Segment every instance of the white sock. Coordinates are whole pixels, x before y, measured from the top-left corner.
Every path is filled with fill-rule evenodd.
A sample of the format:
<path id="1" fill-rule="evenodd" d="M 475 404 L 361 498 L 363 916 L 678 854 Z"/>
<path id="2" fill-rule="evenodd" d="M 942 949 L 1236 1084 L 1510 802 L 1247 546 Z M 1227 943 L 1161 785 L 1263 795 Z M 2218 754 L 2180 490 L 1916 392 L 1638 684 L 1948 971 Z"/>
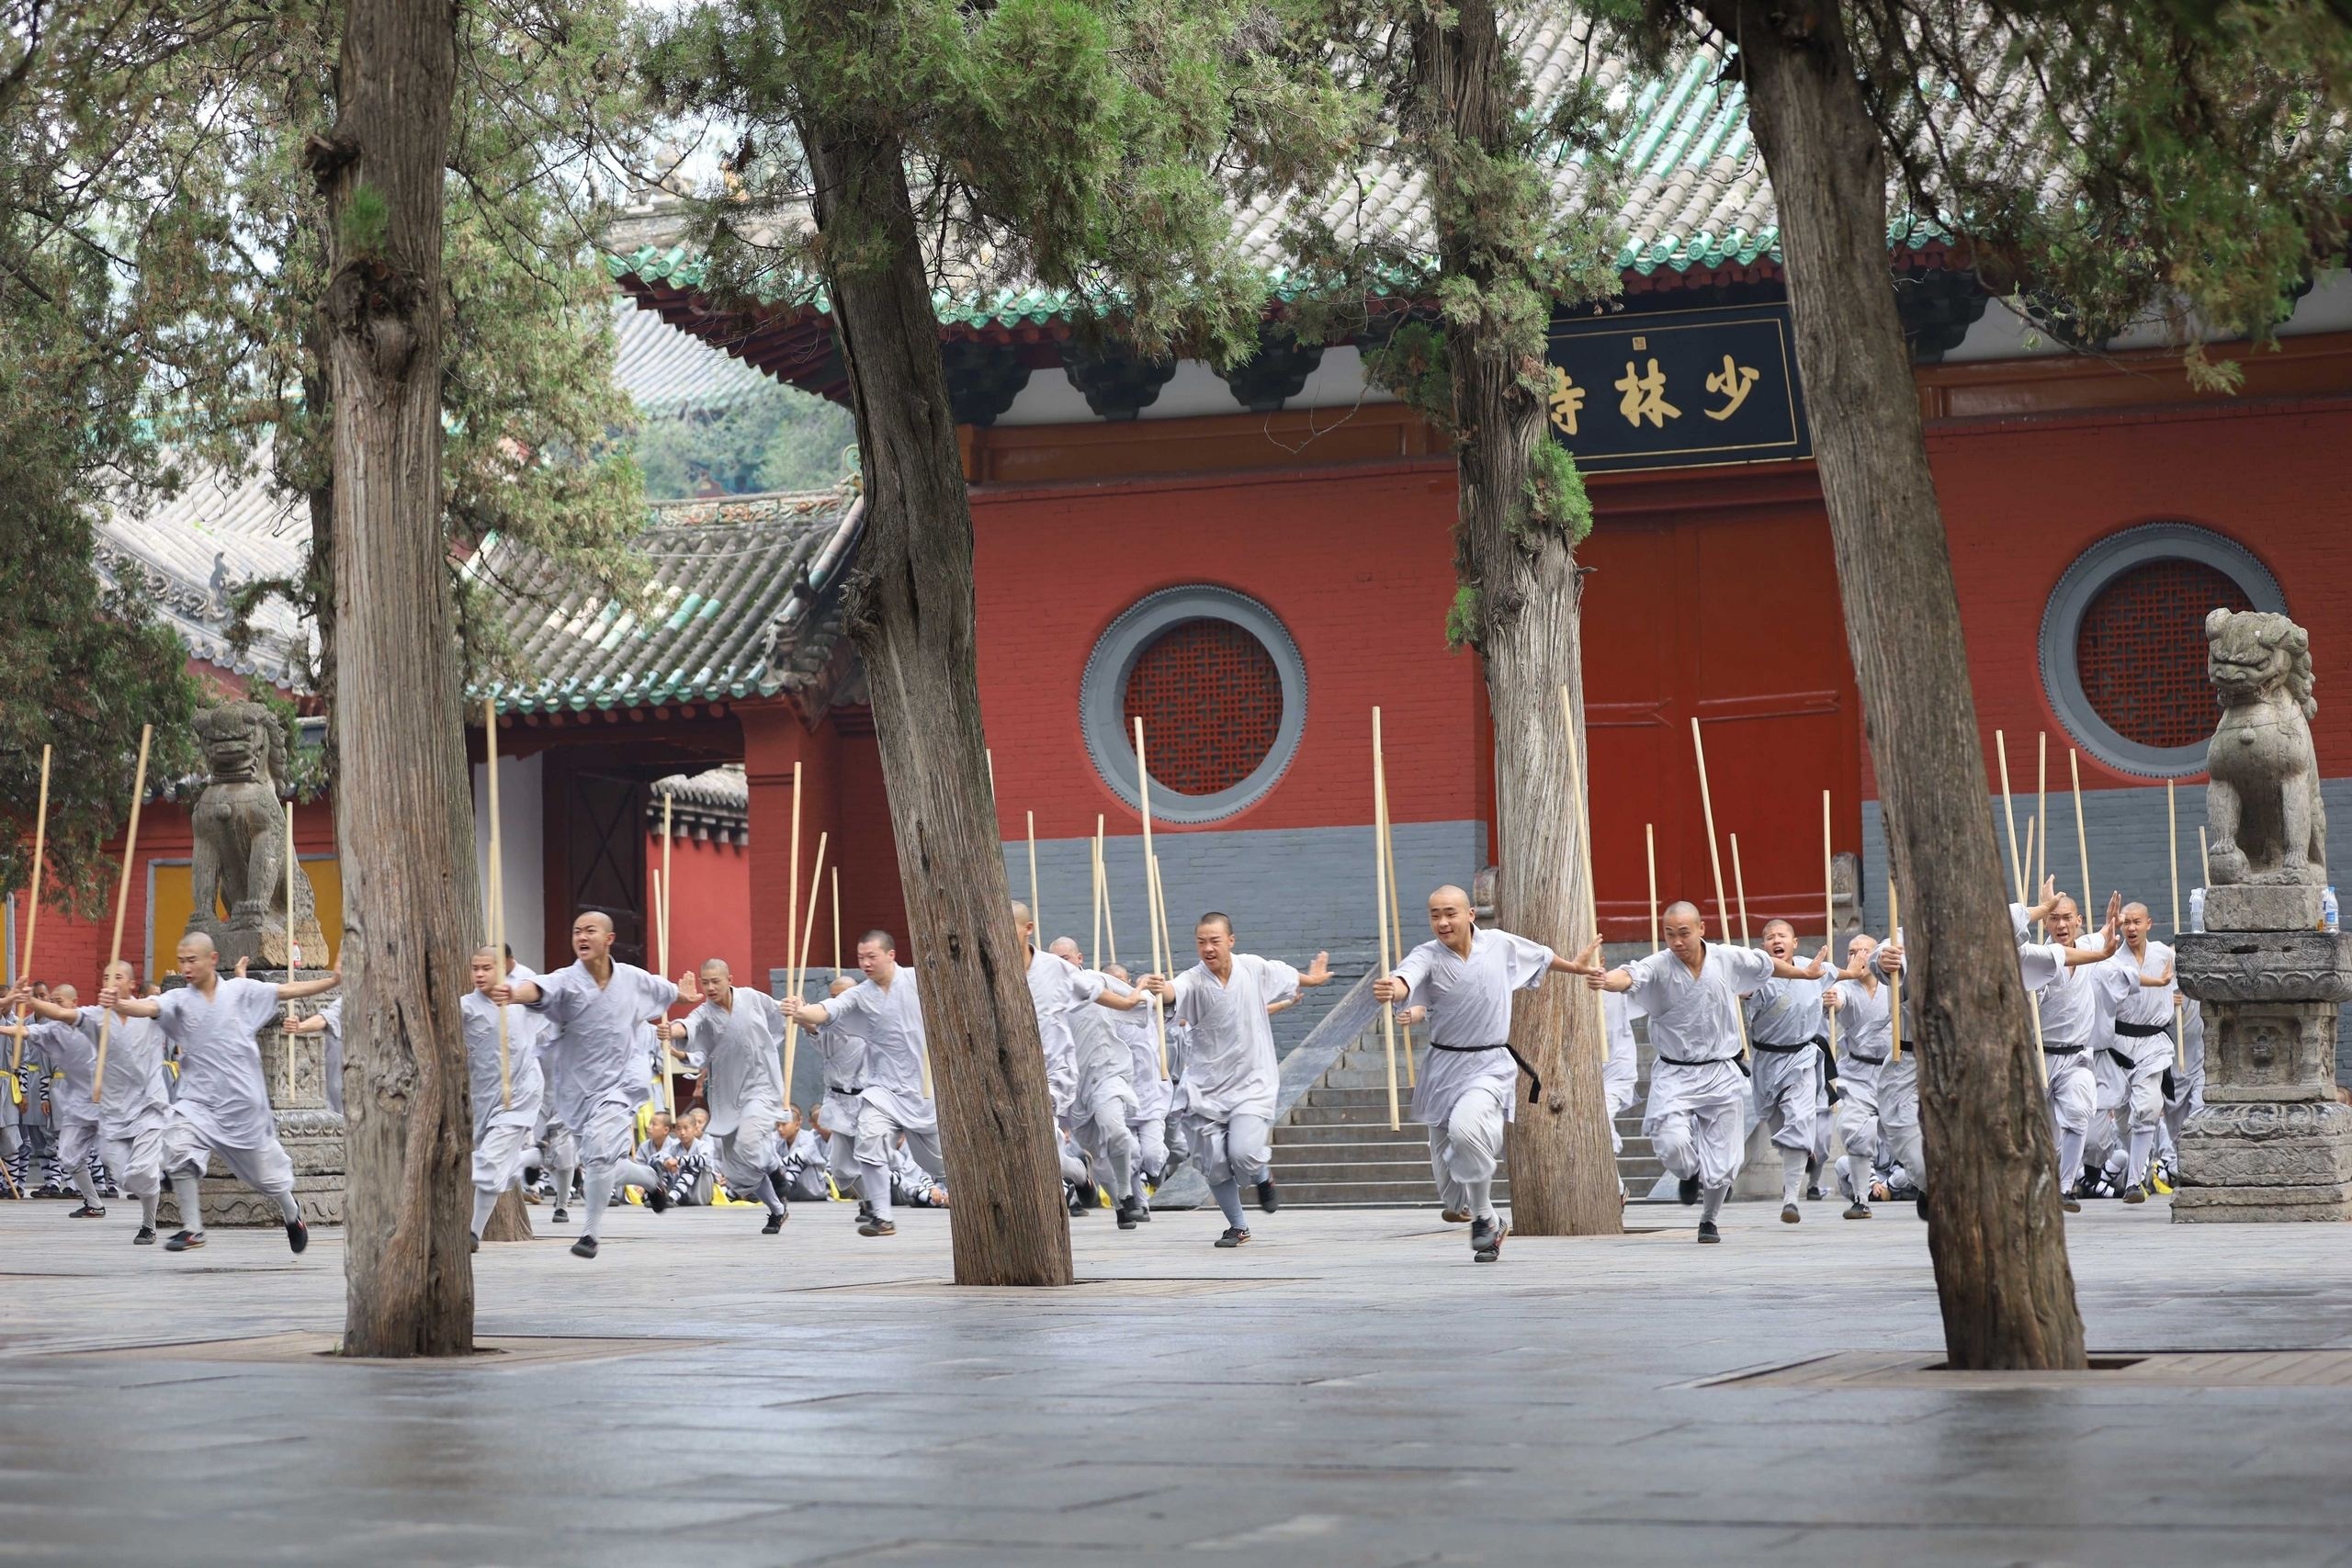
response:
<path id="1" fill-rule="evenodd" d="M 2058 1171 L 2062 1195 L 2069 1194 L 2082 1175 L 2085 1132 L 2061 1129 L 2058 1137 Z"/>
<path id="2" fill-rule="evenodd" d="M 555 1194 L 552 1206 L 559 1210 L 568 1209 L 571 1197 L 573 1183 L 578 1167 L 553 1167 Z"/>
<path id="3" fill-rule="evenodd" d="M 2155 1143 L 2155 1127 L 2134 1127 L 2131 1134 L 2129 1159 L 2129 1174 L 2132 1185 L 2143 1185 L 2148 1179 L 2150 1157 Z"/>
<path id="4" fill-rule="evenodd" d="M 291 1190 L 265 1194 L 278 1204 L 284 1222 L 290 1224 L 301 1219 L 300 1207 Z"/>
<path id="5" fill-rule="evenodd" d="M 866 1201 L 874 1216 L 877 1221 L 889 1222 L 892 1216 L 891 1183 L 888 1166 L 860 1162 L 858 1180 L 861 1196 Z"/>
<path id="6" fill-rule="evenodd" d="M 470 1231 L 477 1241 L 482 1237 L 487 1222 L 495 1208 L 501 1195 L 498 1190 L 475 1188 Z"/>
<path id="7" fill-rule="evenodd" d="M 1794 1205 L 1803 1195 L 1806 1180 L 1809 1152 L 1803 1148 L 1783 1148 L 1783 1205 Z"/>
<path id="8" fill-rule="evenodd" d="M 201 1235 L 204 1232 L 199 1196 L 199 1178 L 196 1172 L 181 1171 L 172 1177 L 172 1186 L 179 1208 L 182 1230 Z"/>
<path id="9" fill-rule="evenodd" d="M 1838 1166 L 1840 1186 L 1850 1203 L 1862 1202 L 1867 1190 L 1866 1177 L 1856 1156 L 1849 1155 L 1841 1157 Z"/>
<path id="10" fill-rule="evenodd" d="M 612 1167 L 599 1168 L 586 1168 L 583 1225 L 583 1236 L 592 1240 L 596 1238 L 608 1207 L 609 1200 L 614 1188 L 615 1173 Z"/>
<path id="11" fill-rule="evenodd" d="M 1702 1220 L 1713 1223 L 1718 1217 L 1723 1204 L 1730 1190 L 1730 1183 L 1722 1186 L 1703 1189 L 1702 1211 Z"/>
<path id="12" fill-rule="evenodd" d="M 1464 1180 L 1462 1186 L 1473 1222 L 1497 1220 L 1492 1201 L 1492 1179 L 1483 1180 Z"/>

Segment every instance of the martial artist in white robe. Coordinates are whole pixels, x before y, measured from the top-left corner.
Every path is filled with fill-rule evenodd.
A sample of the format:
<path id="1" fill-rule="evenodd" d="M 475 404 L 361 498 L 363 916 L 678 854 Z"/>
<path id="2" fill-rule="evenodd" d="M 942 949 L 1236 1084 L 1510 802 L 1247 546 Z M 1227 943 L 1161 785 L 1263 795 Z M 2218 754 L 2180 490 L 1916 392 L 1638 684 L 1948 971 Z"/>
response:
<path id="1" fill-rule="evenodd" d="M 2146 1198 L 2150 1166 L 2165 1109 L 2165 1081 L 2174 1069 L 2177 987 L 2173 976 L 2175 954 L 2170 946 L 2148 935 L 2149 915 L 2143 905 L 2126 905 L 2121 927 L 2126 944 L 2097 972 L 2113 987 L 2112 1049 L 2127 1066 L 2127 1083 L 2120 1113 L 2125 1157 L 2120 1176 L 2125 1202 L 2143 1202 Z"/>
<path id="2" fill-rule="evenodd" d="M 2082 1176 L 2085 1143 L 2097 1101 L 2097 1084 L 2091 1055 L 2100 1031 L 2100 981 L 2082 969 L 2111 954 L 2112 942 L 2086 948 L 2077 935 L 2079 919 L 2072 900 L 2057 895 L 2030 909 L 2014 903 L 2009 906 L 2013 931 L 2018 941 L 2026 987 L 2039 996 L 2041 1039 L 2048 1077 L 2048 1093 L 2058 1145 L 2058 1177 L 2064 1203 L 2070 1210 L 2080 1207 L 2074 1194 Z M 2025 953 L 2044 946 L 2088 957 L 2066 957 L 2056 963 L 2025 963 Z M 2045 945 L 2028 940 L 2034 922 L 2047 919 L 2054 941 Z"/>
<path id="3" fill-rule="evenodd" d="M 503 1009 L 490 1000 L 487 992 L 499 977 L 495 955 L 486 947 L 473 954 L 473 987 L 460 998 L 460 1015 L 468 1055 L 473 1146 L 471 1176 L 474 1195 L 469 1231 L 476 1248 L 500 1196 L 520 1180 L 531 1134 L 539 1115 L 545 1089 L 542 1068 L 523 1025 L 526 1010 L 510 1005 Z M 502 1086 L 499 1022 L 502 1010 L 506 1016 L 506 1076 Z"/>
<path id="4" fill-rule="evenodd" d="M 1891 1067 L 1893 988 L 1868 962 L 1878 942 L 1866 933 L 1852 938 L 1849 945 L 1849 967 L 1862 966 L 1862 976 L 1838 979 L 1825 994 L 1825 1001 L 1834 1001 L 1840 1043 L 1837 1128 L 1845 1151 L 1837 1167 L 1837 1184 L 1849 1201 L 1843 1216 L 1852 1221 L 1872 1217 L 1869 1203 L 1873 1168 L 1883 1145 L 1882 1079 Z"/>
<path id="5" fill-rule="evenodd" d="M 1143 1222 L 1150 1218 L 1145 1183 L 1164 1184 L 1170 1168 L 1170 1113 L 1173 1102 L 1172 1083 L 1161 1074 L 1158 1039 L 1147 1007 L 1107 1015 L 1112 1031 L 1126 1044 L 1130 1056 L 1128 1081 L 1137 1096 L 1128 1124 L 1137 1142 L 1132 1193 L 1135 1217 Z M 1114 964 L 1104 970 L 1107 978 L 1127 987 L 1128 976 Z"/>
<path id="6" fill-rule="evenodd" d="M 1403 982 L 1407 1004 L 1427 1010 L 1429 1053 L 1420 1067 L 1409 1115 L 1428 1129 L 1431 1166 L 1446 1211 L 1469 1216 L 1474 1258 L 1494 1262 L 1508 1231 L 1491 1200 L 1506 1123 L 1514 1119 L 1521 1059 L 1509 1045 L 1512 990 L 1536 987 L 1559 964 L 1552 949 L 1511 933 L 1476 928 L 1465 907 L 1452 916 L 1447 934 L 1467 942 L 1464 953 L 1441 937 L 1417 945 L 1390 972 L 1391 982 Z"/>
<path id="7" fill-rule="evenodd" d="M 1831 979 L 1768 979 L 1749 992 L 1745 1000 L 1755 1106 L 1783 1161 L 1782 1221 L 1793 1224 L 1802 1220 L 1799 1203 L 1814 1157 L 1815 1120 L 1821 1097 L 1821 1064 L 1826 1027 L 1822 997 Z M 1785 964 L 1797 948 L 1792 926 L 1776 919 L 1764 928 L 1764 951 Z"/>
<path id="8" fill-rule="evenodd" d="M 610 958 L 612 927 L 608 918 L 594 911 L 574 923 L 573 948 L 580 960 L 552 975 L 508 983 L 513 998 L 537 1011 L 548 1033 L 542 1059 L 558 1113 L 578 1140 L 586 1177 L 583 1234 L 571 1250 L 584 1258 L 597 1256 L 599 1232 L 616 1183 L 642 1188 L 649 1207 L 660 1213 L 668 1204 L 656 1172 L 630 1157 L 635 1109 L 644 1099 L 650 1079 L 645 1042 L 654 1020 L 676 1001 L 679 991 L 671 981 Z"/>
<path id="9" fill-rule="evenodd" d="M 1146 976 L 1143 988 L 1159 994 L 1187 1030 L 1186 1068 L 1175 1100 L 1193 1149 L 1228 1225 L 1216 1246 L 1227 1248 L 1246 1244 L 1251 1235 L 1243 1219 L 1239 1192 L 1242 1181 L 1255 1183 L 1261 1209 L 1272 1213 L 1279 1201 L 1272 1177 L 1272 1127 L 1280 1093 L 1279 1066 L 1267 1007 L 1329 980 L 1327 955 L 1320 954 L 1306 974 L 1283 962 L 1234 952 L 1230 923 L 1223 915 L 1205 916 L 1195 929 L 1196 948 L 1204 960 L 1173 978 Z"/>
<path id="10" fill-rule="evenodd" d="M 155 1224 L 163 1178 L 163 1133 L 170 1104 L 163 1032 L 155 1020 L 115 1015 L 107 1030 L 106 1077 L 100 1090 L 99 1137 L 104 1162 L 119 1187 L 141 1202 L 142 1218 L 133 1243 L 151 1246 L 156 1239 Z M 95 1052 L 107 1019 L 103 1009 L 92 1007 L 79 1010 L 76 1025 Z M 126 964 L 119 969 L 120 983 L 128 985 L 130 974 Z"/>
<path id="11" fill-rule="evenodd" d="M 829 1027 L 811 1030 L 809 1039 L 818 1055 L 824 1090 L 816 1118 L 822 1125 L 827 1167 L 834 1182 L 844 1190 L 857 1185 L 860 1174 L 856 1145 L 858 1123 L 862 1111 L 867 1043 L 864 1029 L 865 1010 L 854 1008 L 848 1017 L 833 1019 Z M 862 982 L 859 978 L 841 975 L 832 981 L 829 997 L 838 998 Z M 873 1211 L 861 1190 L 859 1206 L 861 1222 Z"/>
<path id="12" fill-rule="evenodd" d="M 83 1200 L 83 1206 L 72 1212 L 71 1218 L 100 1218 L 106 1213 L 90 1170 L 90 1159 L 100 1151 L 100 1114 L 94 1094 L 96 1036 L 81 1032 L 75 988 L 62 985 L 54 989 L 51 1001 L 37 1008 L 44 1021 L 33 1026 L 41 1059 L 54 1075 L 51 1083 L 51 1119 L 56 1136 L 56 1160 Z"/>
<path id="13" fill-rule="evenodd" d="M 1075 1113 L 1078 1079 L 1077 1047 L 1069 1015 L 1078 1008 L 1091 1003 L 1104 992 L 1101 975 L 1075 966 L 1045 948 L 1033 948 L 1026 974 L 1046 1057 L 1047 1081 L 1057 1122 L 1069 1128 Z"/>
<path id="14" fill-rule="evenodd" d="M 1623 1137 L 1615 1119 L 1632 1107 L 1638 1096 L 1638 1050 L 1631 1021 L 1642 1013 L 1625 994 L 1605 991 L 1602 996 L 1607 1050 L 1603 1071 L 1604 1096 L 1611 1119 L 1612 1152 L 1623 1154 Z"/>
<path id="15" fill-rule="evenodd" d="M 785 1223 L 786 1205 L 774 1180 L 784 1157 L 779 1137 L 786 1101 L 779 1052 L 786 1032 L 784 1013 L 773 998 L 733 983 L 726 964 L 713 959 L 700 973 L 700 1003 L 683 1023 L 687 1049 L 700 1059 L 705 1100 L 710 1120 L 707 1131 L 718 1149 L 720 1174 L 732 1195 L 757 1197 L 769 1215 L 763 1234 L 777 1235 Z"/>
<path id="16" fill-rule="evenodd" d="M 890 1170 L 893 1149 L 902 1135 L 910 1156 L 935 1178 L 945 1175 L 933 1100 L 922 1093 L 923 1064 L 928 1049 L 919 990 L 913 971 L 897 964 L 893 940 L 886 933 L 869 932 L 858 942 L 858 963 L 866 978 L 827 1002 L 797 1008 L 802 1027 L 815 1030 L 820 1041 L 838 1031 L 850 1031 L 864 1040 L 861 1092 L 852 1137 L 863 1212 L 858 1229 L 862 1236 L 895 1235 Z"/>
<path id="17" fill-rule="evenodd" d="M 243 1183 L 270 1197 L 281 1213 L 292 1251 L 307 1248 L 308 1234 L 295 1198 L 293 1164 L 277 1136 L 255 1032 L 275 1022 L 283 1003 L 321 994 L 340 983 L 336 975 L 281 985 L 218 976 L 218 953 L 209 938 L 193 933 L 182 939 L 176 953 L 179 971 L 189 984 L 153 998 L 118 997 L 110 987 L 99 999 L 122 1016 L 153 1018 L 179 1057 L 180 1079 L 161 1135 L 163 1168 L 170 1178 L 184 1228 L 164 1244 L 166 1250 L 184 1251 L 205 1245 L 198 1182 L 209 1156 L 219 1156 Z"/>
<path id="18" fill-rule="evenodd" d="M 1118 1228 L 1132 1229 L 1136 1225 L 1138 1145 L 1132 1124 L 1142 1100 L 1133 1081 L 1135 1054 L 1115 1022 L 1124 1016 L 1098 1008 L 1083 1008 L 1070 1016 L 1077 1057 L 1078 1077 L 1074 1099 L 1072 1134 L 1091 1159 L 1090 1179 L 1097 1179 L 1114 1195 Z M 1103 976 L 1103 985 L 1113 995 L 1132 995 L 1132 988 Z"/>

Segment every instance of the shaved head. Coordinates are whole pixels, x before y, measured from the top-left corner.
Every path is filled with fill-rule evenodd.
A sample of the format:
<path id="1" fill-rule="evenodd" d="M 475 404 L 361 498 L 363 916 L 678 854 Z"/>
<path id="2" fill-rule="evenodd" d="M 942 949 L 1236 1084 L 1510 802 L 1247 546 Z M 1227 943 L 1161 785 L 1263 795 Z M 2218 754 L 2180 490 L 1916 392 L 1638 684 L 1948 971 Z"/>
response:
<path id="1" fill-rule="evenodd" d="M 185 935 L 177 945 L 177 951 L 183 953 L 218 953 L 216 945 L 209 934 L 202 931 L 195 931 Z"/>
<path id="2" fill-rule="evenodd" d="M 1064 936 L 1053 940 L 1047 951 L 1077 966 L 1083 967 L 1083 955 L 1074 938 Z"/>
<path id="3" fill-rule="evenodd" d="M 723 959 L 715 956 L 706 960 L 699 969 L 702 975 L 715 975 L 722 978 L 731 978 L 731 971 L 729 965 Z"/>
<path id="4" fill-rule="evenodd" d="M 1678 900 L 1665 908 L 1661 919 L 1666 921 L 1683 919 L 1697 921 L 1702 919 L 1701 911 L 1696 905 L 1687 900 Z"/>
<path id="5" fill-rule="evenodd" d="M 1027 904 L 1016 898 L 1011 902 L 1011 908 L 1017 928 L 1027 931 L 1034 923 L 1032 913 Z"/>
<path id="6" fill-rule="evenodd" d="M 1470 894 L 1461 886 L 1449 884 L 1433 890 L 1430 897 L 1430 902 L 1433 905 L 1442 900 L 1452 903 L 1466 910 L 1472 908 L 1472 899 Z"/>

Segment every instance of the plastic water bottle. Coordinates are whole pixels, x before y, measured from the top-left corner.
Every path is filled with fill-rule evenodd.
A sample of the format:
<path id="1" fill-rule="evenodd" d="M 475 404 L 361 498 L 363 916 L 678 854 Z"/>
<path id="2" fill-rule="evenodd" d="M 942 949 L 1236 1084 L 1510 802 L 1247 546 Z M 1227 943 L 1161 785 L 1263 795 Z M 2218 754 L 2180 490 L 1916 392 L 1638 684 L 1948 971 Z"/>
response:
<path id="1" fill-rule="evenodd" d="M 2200 886 L 2191 889 L 2189 906 L 2190 931 L 2201 933 L 2205 931 L 2204 915 L 2206 889 Z"/>
<path id="2" fill-rule="evenodd" d="M 2339 931 L 2339 906 L 2335 889 L 2332 885 L 2324 887 L 2323 897 L 2323 929 L 2330 933 Z"/>

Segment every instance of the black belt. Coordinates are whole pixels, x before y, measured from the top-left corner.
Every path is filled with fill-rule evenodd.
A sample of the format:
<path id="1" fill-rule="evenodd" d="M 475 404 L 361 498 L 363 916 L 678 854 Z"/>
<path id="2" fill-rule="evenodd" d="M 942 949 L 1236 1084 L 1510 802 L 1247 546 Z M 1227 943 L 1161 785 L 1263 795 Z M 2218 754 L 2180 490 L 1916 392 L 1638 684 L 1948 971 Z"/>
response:
<path id="1" fill-rule="evenodd" d="M 1660 1054 L 1654 1060 L 1674 1066 L 1688 1067 L 1702 1067 L 1721 1065 L 1729 1065 L 1737 1068 L 1743 1076 L 1751 1076 L 1747 1065 L 1736 1056 L 1721 1058 L 1688 1060 L 1667 1057 Z"/>
<path id="2" fill-rule="evenodd" d="M 1453 1054 L 1480 1054 L 1498 1050 L 1508 1052 L 1519 1070 L 1525 1073 L 1531 1081 L 1528 1101 L 1532 1104 L 1539 1102 L 1542 1082 L 1539 1073 L 1515 1048 L 1507 1043 L 1487 1045 L 1467 1046 L 1442 1044 L 1431 1042 L 1430 1048 L 1434 1051 Z"/>
<path id="3" fill-rule="evenodd" d="M 2120 1066 L 2129 1070 L 2136 1067 L 2136 1062 L 2130 1054 L 2111 1047 L 2100 1048 L 2099 1054 L 2108 1056 Z"/>
<path id="4" fill-rule="evenodd" d="M 1796 1053 L 1809 1048 L 1826 1049 L 1827 1043 L 1826 1037 L 1817 1036 L 1805 1041 L 1785 1044 L 1751 1042 L 1754 1050 L 1770 1054 L 1783 1055 Z"/>
<path id="5" fill-rule="evenodd" d="M 862 1095 L 863 1088 L 846 1088 L 828 1084 L 827 1089 L 829 1093 L 841 1095 L 846 1097 L 857 1097 Z"/>
<path id="6" fill-rule="evenodd" d="M 1849 1062 L 1871 1066 L 1883 1065 L 1890 1059 L 1886 1056 L 1873 1058 L 1862 1056 L 1849 1053 L 1846 1058 Z"/>
<path id="7" fill-rule="evenodd" d="M 2082 1054 L 2087 1048 L 2084 1045 L 2064 1046 L 2050 1046 L 2046 1044 L 2042 1047 L 2045 1056 L 2060 1056 Z"/>
<path id="8" fill-rule="evenodd" d="M 2116 1032 L 2132 1038 L 2143 1039 L 2161 1036 L 2170 1039 L 2170 1026 L 2164 1024 L 2134 1024 L 2117 1021 L 2113 1026 Z"/>

